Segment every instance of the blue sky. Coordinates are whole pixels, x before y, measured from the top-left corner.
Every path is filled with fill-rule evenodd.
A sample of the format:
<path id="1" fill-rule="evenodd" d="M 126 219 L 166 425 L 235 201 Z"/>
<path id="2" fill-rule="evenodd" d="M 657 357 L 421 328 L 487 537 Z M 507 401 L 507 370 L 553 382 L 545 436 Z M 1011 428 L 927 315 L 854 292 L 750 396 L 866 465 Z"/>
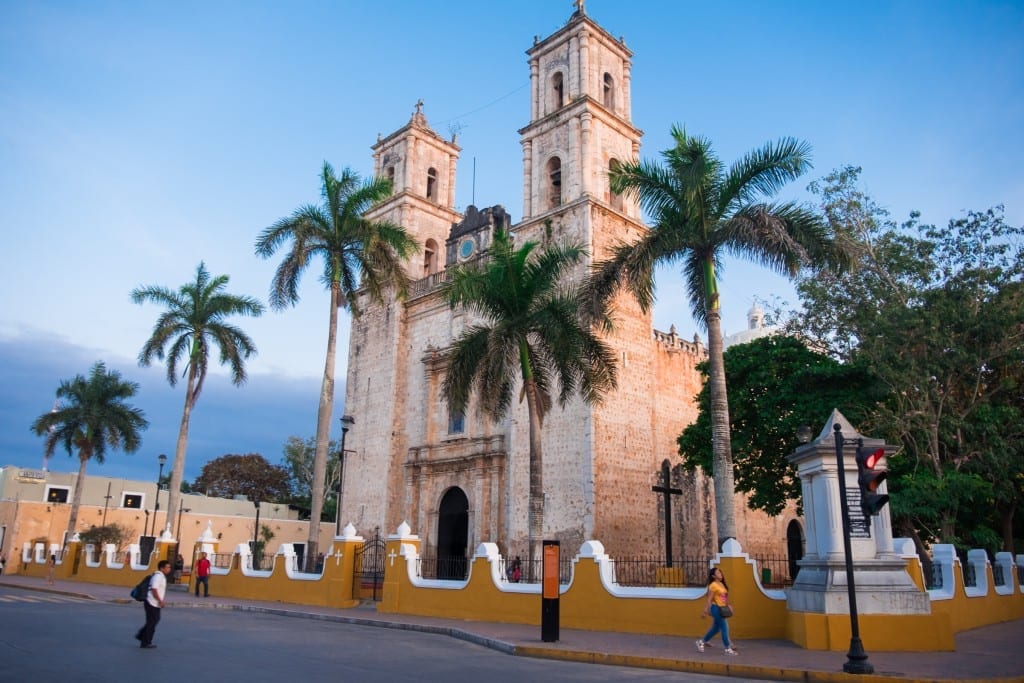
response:
<path id="1" fill-rule="evenodd" d="M 56 385 L 101 359 L 143 386 L 137 403 L 152 421 L 140 453 L 114 454 L 90 473 L 152 478 L 158 452 L 172 454 L 183 397 L 166 385 L 161 369 L 141 370 L 134 362 L 159 310 L 130 303 L 129 292 L 138 285 L 159 284 L 175 288 L 189 279 L 201 259 L 212 273 L 231 275 L 230 291 L 265 298 L 276 262 L 256 259 L 252 247 L 259 230 L 318 196 L 317 173 L 323 160 L 369 174 L 375 137 L 405 125 L 419 97 L 430 124 L 443 136 L 458 128 L 462 151 L 457 180 L 457 206 L 503 204 L 517 221 L 521 214 L 521 151 L 516 130 L 529 122 L 527 47 L 564 24 L 573 10 L 572 2 L 178 2 L 0 2 L 0 235 L 6 259 L 0 286 L 0 465 L 40 466 L 42 441 L 27 431 L 31 420 L 51 407 Z M 725 161 L 779 136 L 794 135 L 813 145 L 815 170 L 783 196 L 806 200 L 806 183 L 844 164 L 862 165 L 864 187 L 898 219 L 917 208 L 926 222 L 943 223 L 964 211 L 1004 203 L 1008 220 L 1019 225 L 1024 215 L 1024 5 L 1012 2 L 793 2 L 673 3 L 588 0 L 587 13 L 633 50 L 633 123 L 646 132 L 641 155 L 649 158 L 666 147 L 672 123 L 710 138 Z M 260 348 L 245 388 L 232 388 L 220 370 L 195 409 L 186 473 L 192 480 L 206 460 L 230 452 L 260 452 L 275 462 L 288 435 L 312 435 L 326 339 L 327 300 L 313 271 L 306 276 L 298 308 L 240 322 Z M 725 332 L 739 331 L 754 296 L 796 302 L 788 282 L 752 265 L 729 263 L 722 280 Z M 655 326 L 691 337 L 695 332 L 674 272 L 659 276 Z M 348 320 L 342 319 L 336 412 L 341 415 Z M 74 469 L 75 461 L 58 452 L 50 467 Z"/>

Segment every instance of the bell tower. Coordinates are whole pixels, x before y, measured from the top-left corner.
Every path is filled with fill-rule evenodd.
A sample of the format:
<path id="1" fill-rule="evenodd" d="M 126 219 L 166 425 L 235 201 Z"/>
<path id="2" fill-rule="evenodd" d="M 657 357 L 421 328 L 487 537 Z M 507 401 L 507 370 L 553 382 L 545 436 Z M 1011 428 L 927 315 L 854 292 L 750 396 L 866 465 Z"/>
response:
<path id="1" fill-rule="evenodd" d="M 631 51 L 586 14 L 580 0 L 566 24 L 547 37 L 535 39 L 528 52 L 530 75 L 530 122 L 519 131 L 523 153 L 523 220 L 512 229 L 517 241 L 581 244 L 591 262 L 606 258 L 612 245 L 635 242 L 647 233 L 637 199 L 610 192 L 609 170 L 638 158 L 642 133 L 631 122 Z M 572 548 L 590 538 L 611 539 L 606 547 L 635 547 L 634 530 L 652 526 L 647 496 L 664 460 L 675 453 L 674 439 L 687 421 L 675 414 L 668 420 L 661 415 L 667 405 L 682 413 L 690 408 L 674 396 L 665 398 L 654 377 L 692 374 L 696 355 L 670 353 L 654 340 L 650 313 L 641 311 L 633 298 L 620 294 L 615 303 L 615 330 L 606 336 L 619 364 L 618 389 L 605 395 L 600 405 L 589 405 L 578 399 L 544 416 L 544 443 L 545 533 Z M 526 497 L 526 485 L 516 478 L 515 462 L 525 462 L 529 454 L 525 416 L 512 420 L 510 455 L 513 499 Z M 527 518 L 512 510 L 513 542 L 521 541 Z M 581 263 L 572 275 L 578 282 L 587 274 L 590 263 Z"/>
<path id="2" fill-rule="evenodd" d="M 615 39 L 585 14 L 582 2 L 577 2 L 577 9 L 564 27 L 542 40 L 537 39 L 528 51 L 531 89 L 531 115 L 529 124 L 519 131 L 523 150 L 524 180 L 523 220 L 548 215 L 579 200 L 597 201 L 634 222 L 641 219 L 637 203 L 614 194 L 609 190 L 608 171 L 619 163 L 637 158 L 642 133 L 631 124 L 631 53 L 622 39 Z"/>
<path id="3" fill-rule="evenodd" d="M 431 129 L 423 112 L 423 101 L 419 100 L 408 124 L 386 137 L 379 137 L 373 148 L 374 175 L 391 179 L 394 187 L 393 195 L 366 213 L 370 220 L 389 220 L 404 227 L 422 246 L 419 255 L 406 265 L 411 279 L 416 280 L 438 272 L 444 268 L 444 247 L 451 225 L 461 219 L 454 208 L 456 168 L 460 148 L 455 144 L 455 139 L 447 141 Z"/>

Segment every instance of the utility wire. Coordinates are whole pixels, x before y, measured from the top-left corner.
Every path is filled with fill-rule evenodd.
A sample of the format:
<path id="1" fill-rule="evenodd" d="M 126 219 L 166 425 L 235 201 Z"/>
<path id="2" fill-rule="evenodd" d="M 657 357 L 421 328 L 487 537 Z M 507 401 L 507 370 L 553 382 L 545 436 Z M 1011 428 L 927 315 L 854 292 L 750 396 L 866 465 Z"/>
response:
<path id="1" fill-rule="evenodd" d="M 529 80 L 520 86 L 490 102 L 470 111 L 439 122 L 437 125 L 443 125 L 474 114 L 486 109 L 517 93 L 529 85 Z"/>

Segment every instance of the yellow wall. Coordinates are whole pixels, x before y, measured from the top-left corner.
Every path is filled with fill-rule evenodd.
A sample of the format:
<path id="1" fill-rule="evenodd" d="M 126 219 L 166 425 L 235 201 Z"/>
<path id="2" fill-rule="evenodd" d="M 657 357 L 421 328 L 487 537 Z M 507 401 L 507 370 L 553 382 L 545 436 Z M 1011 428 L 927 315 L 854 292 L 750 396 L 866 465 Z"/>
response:
<path id="1" fill-rule="evenodd" d="M 424 582 L 410 577 L 410 566 L 414 572 L 420 546 L 417 537 L 392 537 L 387 540 L 383 595 L 377 611 L 461 619 L 540 625 L 541 612 L 540 585 L 506 583 L 499 573 L 500 559 L 493 544 L 483 544 L 486 556 L 473 557 L 468 582 Z M 561 627 L 570 628 L 700 637 L 711 624 L 701 616 L 706 600 L 706 590 L 697 588 L 625 589 L 605 586 L 601 576 L 602 553 L 577 556 L 570 585 L 562 587 L 559 605 Z M 959 564 L 954 564 L 955 589 L 951 599 L 931 599 L 931 615 L 859 615 L 859 633 L 867 651 L 952 651 L 955 633 L 980 626 L 1024 617 L 1024 596 L 1011 571 L 1012 595 L 996 594 L 989 570 L 987 596 L 967 597 Z M 787 639 L 807 649 L 845 651 L 850 646 L 850 616 L 788 612 L 785 599 L 761 589 L 754 563 L 744 556 L 720 557 L 716 561 L 728 580 L 735 617 L 730 622 L 731 635 L 739 639 Z M 313 580 L 288 578 L 283 555 L 276 555 L 270 575 L 247 576 L 240 567 L 242 556 L 235 553 L 227 573 L 211 575 L 211 595 L 343 608 L 355 607 L 354 560 L 362 539 L 338 539 L 325 561 L 323 575 Z M 62 563 L 57 574 L 75 580 L 131 587 L 156 566 L 157 557 L 146 570 L 86 566 L 82 544 L 71 543 L 67 557 L 79 559 Z M 45 564 L 30 562 L 25 570 L 32 575 L 45 577 Z M 159 558 L 166 557 L 173 545 L 159 543 Z M 915 564 L 911 563 L 912 578 L 922 580 Z"/>
<path id="2" fill-rule="evenodd" d="M 46 538 L 47 545 L 54 543 L 61 545 L 68 522 L 70 511 L 70 504 L 51 504 L 43 502 L 3 501 L 0 505 L 0 525 L 7 525 L 7 534 L 4 543 L 3 554 L 8 562 L 4 572 L 15 574 L 28 570 L 20 561 L 22 544 Z M 211 524 L 223 548 L 233 548 L 252 539 L 255 525 L 254 510 L 250 516 L 211 514 L 207 512 L 184 512 L 172 535 L 177 536 L 180 529 L 181 548 L 190 548 Z M 146 526 L 147 516 L 143 510 L 110 507 L 105 514 L 103 507 L 80 505 L 77 528 L 83 531 L 93 526 L 116 523 L 126 526 L 134 535 L 132 541 L 152 530 L 152 511 L 149 516 L 151 525 Z M 267 552 L 275 552 L 283 543 L 306 543 L 310 523 L 306 520 L 283 519 L 263 514 L 259 525 L 269 527 L 274 537 L 267 547 Z M 320 548 L 329 546 L 333 538 L 335 527 L 334 523 L 320 523 Z M 157 512 L 157 536 L 166 520 L 165 510 Z M 192 556 L 188 553 L 182 553 L 187 567 L 192 562 Z"/>
<path id="3" fill-rule="evenodd" d="M 288 578 L 285 566 L 286 556 L 278 554 L 274 556 L 274 564 L 269 576 L 246 576 L 241 569 L 241 555 L 234 553 L 228 574 L 213 573 L 209 579 L 211 595 L 220 595 L 246 599 L 313 605 L 337 608 L 355 607 L 360 601 L 353 596 L 354 559 L 356 549 L 362 545 L 361 541 L 336 541 L 332 553 L 325 558 L 323 574 L 314 580 Z M 194 590 L 194 585 L 190 585 L 190 590 Z"/>
<path id="4" fill-rule="evenodd" d="M 1008 580 L 1013 587 L 1013 593 L 1009 595 L 1000 595 L 995 592 L 992 572 L 990 567 L 986 570 L 988 591 L 984 596 L 969 597 L 964 587 L 962 568 L 960 563 L 953 563 L 954 575 L 953 595 L 951 599 L 932 600 L 932 614 L 942 615 L 950 621 L 952 629 L 956 633 L 986 625 L 1020 618 L 1024 612 L 1024 595 L 1021 591 L 1016 579 L 1016 572 L 1011 571 Z"/>

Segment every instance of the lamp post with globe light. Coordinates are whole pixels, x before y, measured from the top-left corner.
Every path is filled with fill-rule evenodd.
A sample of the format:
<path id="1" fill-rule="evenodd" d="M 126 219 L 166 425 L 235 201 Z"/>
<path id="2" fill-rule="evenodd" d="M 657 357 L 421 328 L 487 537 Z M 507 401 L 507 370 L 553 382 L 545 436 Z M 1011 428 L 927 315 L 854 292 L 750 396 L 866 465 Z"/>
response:
<path id="1" fill-rule="evenodd" d="M 162 472 L 168 457 L 164 454 L 158 455 L 159 469 L 158 478 L 156 484 L 156 489 L 153 516 L 151 534 L 149 535 L 156 536 L 157 513 L 159 510 L 159 495 L 162 484 Z"/>
<path id="2" fill-rule="evenodd" d="M 340 536 L 341 530 L 342 499 L 344 478 L 344 466 L 346 437 L 349 430 L 354 424 L 355 420 L 352 416 L 345 414 L 340 419 L 341 423 L 342 435 L 339 459 L 339 472 L 336 504 L 337 508 L 336 515 L 336 536 Z"/>

